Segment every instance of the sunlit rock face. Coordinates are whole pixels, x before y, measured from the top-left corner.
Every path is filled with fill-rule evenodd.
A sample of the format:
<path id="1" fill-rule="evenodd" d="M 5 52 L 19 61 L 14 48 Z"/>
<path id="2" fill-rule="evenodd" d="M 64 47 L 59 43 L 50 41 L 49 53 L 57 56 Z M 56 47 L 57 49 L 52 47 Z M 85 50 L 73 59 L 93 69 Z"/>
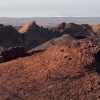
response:
<path id="1" fill-rule="evenodd" d="M 52 35 L 47 31 L 49 30 L 42 28 L 44 27 L 39 27 L 36 23 L 35 21 L 31 21 L 27 23 L 19 30 L 20 35 L 21 34 L 23 34 L 24 39 L 24 43 L 27 48 L 32 48 L 37 46 L 51 39 L 52 37 Z"/>

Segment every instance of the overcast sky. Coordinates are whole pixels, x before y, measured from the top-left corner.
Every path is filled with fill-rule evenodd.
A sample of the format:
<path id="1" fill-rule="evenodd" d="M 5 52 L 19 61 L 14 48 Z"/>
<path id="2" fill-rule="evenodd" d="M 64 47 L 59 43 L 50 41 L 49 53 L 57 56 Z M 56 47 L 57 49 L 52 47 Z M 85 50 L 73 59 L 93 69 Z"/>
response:
<path id="1" fill-rule="evenodd" d="M 62 16 L 73 17 L 77 16 L 88 17 L 90 16 L 95 17 L 100 17 L 100 0 L 0 0 L 0 17 L 48 17 L 46 16 L 51 17 Z"/>

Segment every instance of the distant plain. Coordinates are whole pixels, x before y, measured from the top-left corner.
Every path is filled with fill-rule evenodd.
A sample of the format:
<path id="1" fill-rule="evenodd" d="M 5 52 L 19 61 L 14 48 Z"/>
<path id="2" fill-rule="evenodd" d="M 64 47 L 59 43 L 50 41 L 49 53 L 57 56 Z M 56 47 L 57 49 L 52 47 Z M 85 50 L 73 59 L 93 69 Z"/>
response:
<path id="1" fill-rule="evenodd" d="M 22 26 L 27 22 L 31 20 L 36 20 L 36 22 L 39 26 L 48 27 L 54 27 L 60 23 L 62 22 L 71 23 L 81 24 L 85 23 L 86 25 L 86 23 L 92 26 L 93 25 L 99 24 L 100 22 L 100 17 L 31 17 L 27 18 L 29 17 L 25 18 L 25 17 L 20 18 L 6 17 L 0 17 L 0 24 L 4 24 L 16 26 Z"/>

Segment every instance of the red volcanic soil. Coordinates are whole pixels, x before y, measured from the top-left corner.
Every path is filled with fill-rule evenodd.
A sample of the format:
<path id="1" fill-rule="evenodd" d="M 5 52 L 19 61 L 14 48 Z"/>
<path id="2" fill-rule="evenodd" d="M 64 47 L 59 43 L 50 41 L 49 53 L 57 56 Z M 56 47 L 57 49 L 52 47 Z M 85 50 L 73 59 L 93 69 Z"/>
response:
<path id="1" fill-rule="evenodd" d="M 59 44 L 50 48 L 46 50 L 24 58 L 20 58 L 4 63 L 0 64 L 0 100 L 100 100 L 100 63 L 99 65 L 100 59 L 100 48 L 89 41 L 89 42 L 80 41 L 76 42 L 75 41 L 66 45 L 68 44 Z"/>

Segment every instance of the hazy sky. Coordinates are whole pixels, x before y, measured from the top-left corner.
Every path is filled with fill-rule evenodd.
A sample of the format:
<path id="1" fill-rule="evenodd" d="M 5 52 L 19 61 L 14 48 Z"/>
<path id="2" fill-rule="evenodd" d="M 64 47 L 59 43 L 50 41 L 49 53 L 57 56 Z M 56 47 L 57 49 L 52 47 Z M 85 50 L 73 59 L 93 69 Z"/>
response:
<path id="1" fill-rule="evenodd" d="M 69 16 L 67 17 L 72 16 L 70 17 L 77 16 L 85 16 L 85 17 L 89 16 L 100 17 L 100 0 L 0 0 L 0 17 L 42 17 L 40 16 L 44 17 L 49 16 L 47 17 L 56 16 Z"/>

